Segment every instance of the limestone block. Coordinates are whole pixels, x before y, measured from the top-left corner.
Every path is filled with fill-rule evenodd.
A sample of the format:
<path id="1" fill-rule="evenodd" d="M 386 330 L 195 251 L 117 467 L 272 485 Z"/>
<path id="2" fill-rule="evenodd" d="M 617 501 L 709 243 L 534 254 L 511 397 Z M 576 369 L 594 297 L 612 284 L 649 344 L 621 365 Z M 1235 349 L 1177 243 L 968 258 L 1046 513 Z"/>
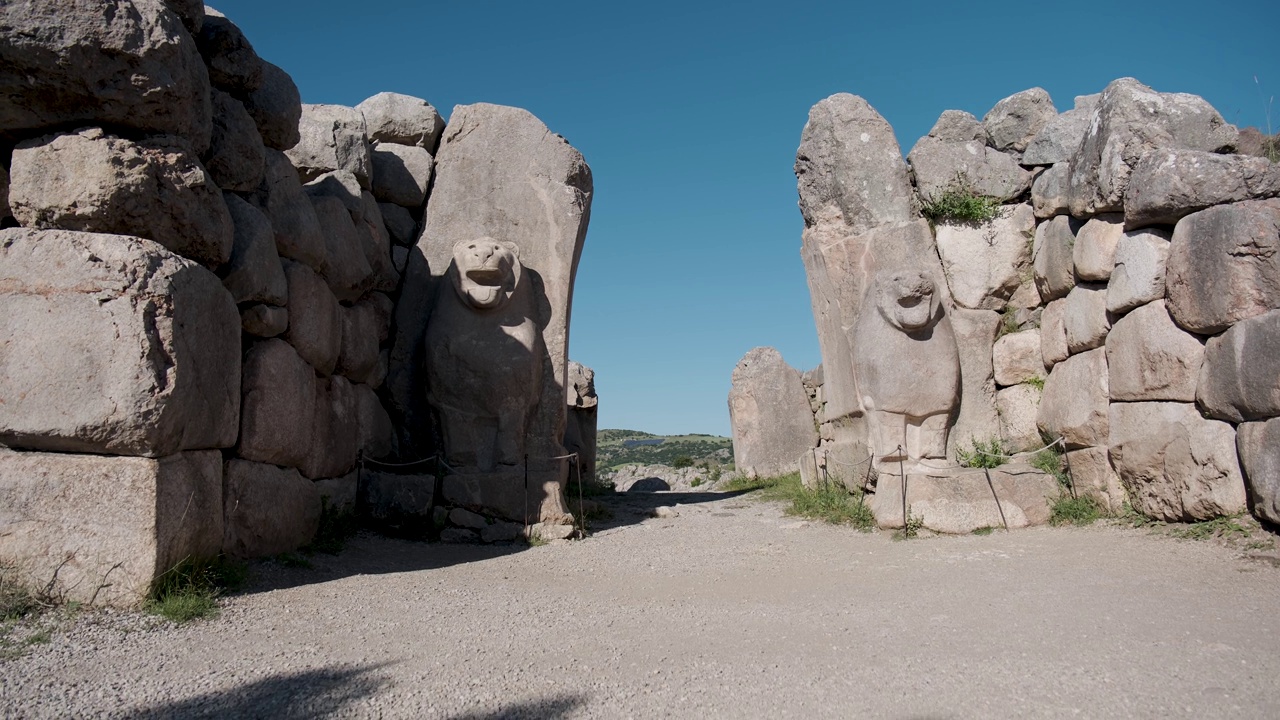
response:
<path id="1" fill-rule="evenodd" d="M 1000 422 L 1000 437 L 1010 451 L 1017 452 L 1035 449 L 1042 445 L 1037 424 L 1037 419 L 1042 391 L 1034 385 L 1022 384 L 1005 388 L 998 391 L 996 397 L 996 405 Z"/>
<path id="2" fill-rule="evenodd" d="M 760 347 L 747 352 L 734 369 L 728 403 L 733 436 L 734 459 L 737 470 L 748 477 L 775 477 L 795 471 L 795 459 L 803 452 L 816 446 L 819 439 L 799 372 L 787 364 L 777 350 L 769 347 Z"/>
<path id="3" fill-rule="evenodd" d="M 1070 181 L 1071 213 L 1077 216 L 1090 216 L 1098 213 L 1122 211 L 1124 198 L 1133 169 L 1149 150 L 1160 147 L 1178 147 L 1213 152 L 1231 148 L 1238 132 L 1223 120 L 1222 116 L 1200 97 L 1181 93 L 1158 93 L 1130 77 L 1112 81 L 1103 92 L 1083 141 L 1072 156 Z"/>
<path id="4" fill-rule="evenodd" d="M 169 134 L 182 137 L 197 154 L 209 146 L 211 123 L 209 76 L 195 43 L 178 17 L 157 0 L 130 0 L 107 4 L 96 0 L 16 0 L 4 4 L 4 42 L 0 44 L 0 94 L 0 136 L 14 138 L 31 135 L 40 130 L 98 123 L 135 129 L 147 134 Z"/>
<path id="5" fill-rule="evenodd" d="M 1107 291 L 1107 312 L 1118 315 L 1144 304 L 1164 298 L 1166 265 L 1170 247 L 1170 233 L 1161 230 L 1144 229 L 1126 232 L 1122 235 L 1115 251 L 1115 265 Z"/>
<path id="6" fill-rule="evenodd" d="M 256 90 L 238 96 L 255 123 L 266 147 L 279 151 L 289 150 L 300 141 L 299 126 L 302 111 L 299 91 L 291 77 L 284 71 L 271 63 L 263 61 L 261 83 Z"/>
<path id="7" fill-rule="evenodd" d="M 241 325 L 244 332 L 258 337 L 267 338 L 275 337 L 285 332 L 288 326 L 288 312 L 286 308 L 260 304 L 255 304 L 241 311 Z"/>
<path id="8" fill-rule="evenodd" d="M 162 457 L 184 450 L 230 447 L 235 441 L 239 411 L 239 313 L 218 278 L 201 266 L 170 253 L 156 243 L 135 238 L 55 230 L 0 229 L 0 385 L 0 443 L 17 448 Z"/>
<path id="9" fill-rule="evenodd" d="M 284 154 L 275 150 L 267 150 L 263 186 L 248 199 L 266 214 L 274 231 L 278 255 L 306 264 L 318 273 L 327 270 L 328 259 L 324 236 L 310 199 L 304 192 L 293 166 Z"/>
<path id="10" fill-rule="evenodd" d="M 1041 316 L 1041 351 L 1043 363 L 1047 369 L 1068 358 L 1070 354 L 1066 338 L 1065 319 L 1066 299 L 1058 299 L 1047 304 Z"/>
<path id="11" fill-rule="evenodd" d="M 976 140 L 963 143 L 947 143 L 927 137 L 918 141 L 907 156 L 921 199 L 926 202 L 934 201 L 955 184 L 958 175 L 975 193 L 1005 201 L 1019 197 L 1031 187 L 1031 173 L 1019 166 L 1011 156 L 987 147 L 983 141 Z"/>
<path id="12" fill-rule="evenodd" d="M 309 450 L 312 426 L 316 408 L 316 379 L 313 370 L 288 343 L 277 338 L 253 344 L 245 354 L 242 388 L 242 417 L 238 454 L 244 459 L 290 467 L 299 467 Z"/>
<path id="13" fill-rule="evenodd" d="M 1113 403 L 1110 408 L 1110 457 L 1134 508 L 1149 517 L 1172 522 L 1201 521 L 1243 512 L 1246 507 L 1245 487 L 1237 459 L 1235 430 L 1227 423 L 1202 418 L 1192 403 Z"/>
<path id="14" fill-rule="evenodd" d="M 230 292 L 236 303 L 260 302 L 280 306 L 287 302 L 288 286 L 276 248 L 274 233 L 269 221 L 262 212 L 234 194 L 223 193 L 234 227 L 234 241 L 230 261 L 220 269 L 224 287 Z"/>
<path id="15" fill-rule="evenodd" d="M 379 331 L 376 310 L 369 304 L 358 303 L 350 307 L 340 307 L 339 311 L 341 320 L 341 343 L 336 368 L 336 372 L 357 383 L 365 382 L 373 374 L 379 358 Z"/>
<path id="16" fill-rule="evenodd" d="M 1107 213 L 1098 215 L 1090 219 L 1079 228 L 1072 251 L 1072 256 L 1077 280 L 1100 282 L 1108 282 L 1114 269 L 1116 249 L 1124 232 L 1123 215 Z"/>
<path id="17" fill-rule="evenodd" d="M 1060 215 L 1038 225 L 1033 244 L 1033 262 L 1036 286 L 1045 301 L 1055 300 L 1066 296 L 1075 284 L 1073 249 L 1080 224 L 1070 216 Z"/>
<path id="18" fill-rule="evenodd" d="M 327 378 L 320 378 L 315 381 L 316 399 L 311 429 L 310 448 L 298 468 L 305 477 L 317 479 L 343 475 L 355 467 L 361 436 L 358 397 L 353 385 L 343 377 L 337 375 Z"/>
<path id="19" fill-rule="evenodd" d="M 395 304 L 390 297 L 382 293 L 370 292 L 363 297 L 355 304 L 363 306 L 367 305 L 371 309 L 376 320 L 375 325 L 379 342 L 384 342 L 389 339 L 391 323 L 395 310 Z"/>
<path id="20" fill-rule="evenodd" d="M 1065 461 L 1076 497 L 1091 497 L 1098 501 L 1105 510 L 1115 516 L 1123 512 L 1126 499 L 1125 491 L 1119 477 L 1111 465 L 1107 448 L 1103 447 L 1094 447 L 1066 452 Z"/>
<path id="21" fill-rule="evenodd" d="M 911 516 L 921 519 L 925 528 L 939 533 L 966 534 L 981 528 L 1019 528 L 1047 524 L 1051 505 L 1058 495 L 1057 482 L 1053 477 L 1022 464 L 1010 464 L 988 471 L 964 469 L 950 471 L 921 469 L 919 473 L 908 473 L 906 498 Z M 876 492 L 868 500 L 878 526 L 883 529 L 897 529 L 903 526 L 901 477 L 881 473 Z"/>
<path id="22" fill-rule="evenodd" d="M 213 121 L 210 149 L 206 155 L 204 164 L 216 184 L 225 191 L 252 192 L 260 186 L 264 177 L 265 159 L 265 147 L 255 123 L 242 104 L 232 96 L 216 89 L 212 91 Z"/>
<path id="23" fill-rule="evenodd" d="M 410 208 L 420 208 L 425 201 L 432 175 L 435 160 L 430 153 L 421 147 L 384 143 L 379 143 L 372 149 L 371 158 L 374 178 L 372 184 L 373 193 L 379 201 L 391 203 Z"/>
<path id="24" fill-rule="evenodd" d="M 389 92 L 381 92 L 363 101 L 355 107 L 365 119 L 369 140 L 381 143 L 392 143 L 419 147 L 429 152 L 434 152 L 445 127 L 445 122 L 436 109 L 424 100 L 415 97 Z"/>
<path id="25" fill-rule="evenodd" d="M 994 379 L 997 385 L 1002 386 L 1017 385 L 1037 378 L 1042 379 L 1046 376 L 1041 347 L 1041 330 L 1035 328 L 1005 335 L 996 340 L 993 350 Z"/>
<path id="26" fill-rule="evenodd" d="M 481 540 L 486 543 L 503 542 L 513 541 L 521 537 L 523 533 L 523 527 L 517 523 L 500 522 L 496 522 L 487 526 L 481 530 Z"/>
<path id="27" fill-rule="evenodd" d="M 329 197 L 338 199 L 351 216 L 353 223 L 363 219 L 364 208 L 361 196 L 363 191 L 353 173 L 345 170 L 338 170 L 321 175 L 303 185 L 303 190 L 310 198 Z"/>
<path id="28" fill-rule="evenodd" d="M 1035 137 L 1028 144 L 1022 158 L 1022 164 L 1027 166 L 1063 164 L 1064 168 L 1083 140 L 1088 131 L 1093 113 L 1093 107 L 1077 108 L 1062 113 L 1049 120 Z"/>
<path id="29" fill-rule="evenodd" d="M 324 376 L 332 373 L 337 363 L 342 347 L 342 319 L 340 307 L 337 300 L 322 279 L 306 266 L 292 261 L 284 261 L 284 269 L 288 284 L 289 326 L 284 337 L 315 370 Z"/>
<path id="30" fill-rule="evenodd" d="M 300 141 L 285 152 L 297 169 L 301 180 L 307 182 L 325 173 L 341 169 L 352 172 L 365 190 L 370 188 L 372 168 L 364 118 L 359 111 L 352 108 L 336 105 L 303 104 L 299 127 Z"/>
<path id="31" fill-rule="evenodd" d="M 1000 315 L 993 311 L 957 309 L 950 312 L 950 321 L 959 355 L 960 385 L 959 411 L 950 432 L 948 456 L 954 458 L 956 447 L 996 437 L 1000 434 L 1000 423 L 996 403 L 996 388 L 992 362 L 993 348 L 1000 325 Z M 949 369 L 939 361 L 935 372 L 944 379 Z M 937 378 L 931 378 L 929 382 L 938 382 Z"/>
<path id="32" fill-rule="evenodd" d="M 199 31 L 203 23 L 205 12 L 205 7 L 202 0 L 161 0 L 167 7 L 180 18 L 183 24 L 194 37 Z"/>
<path id="33" fill-rule="evenodd" d="M 1063 319 L 1068 349 L 1073 354 L 1100 347 L 1104 344 L 1111 322 L 1106 310 L 1106 286 L 1094 284 L 1086 285 L 1081 284 L 1073 288 L 1066 298 Z"/>
<path id="34" fill-rule="evenodd" d="M 23 226 L 130 235 L 153 240 L 170 250 L 215 268 L 229 259 L 233 242 L 233 226 L 221 193 L 197 158 L 181 147 L 159 140 L 139 143 L 109 135 L 94 127 L 67 134 L 52 135 L 20 143 L 13 151 L 9 199 L 14 216 Z"/>
<path id="35" fill-rule="evenodd" d="M 390 455 L 393 449 L 393 437 L 394 429 L 391 419 L 372 388 L 364 384 L 357 384 L 352 387 L 355 394 L 359 431 L 358 448 L 368 458 L 382 458 Z"/>
<path id="36" fill-rule="evenodd" d="M 1014 206 L 1005 206 L 995 220 L 979 226 L 941 222 L 936 225 L 937 248 L 952 296 L 957 304 L 972 309 L 1002 310 L 1027 274 L 1031 274 L 1031 248 L 1029 242 L 1034 234 L 1035 220 L 1031 205 L 1022 204 Z"/>
<path id="37" fill-rule="evenodd" d="M 358 500 L 359 470 L 340 477 L 330 478 L 314 481 L 315 486 L 320 496 L 322 512 L 329 511 L 341 514 L 348 514 L 356 512 Z"/>
<path id="38" fill-rule="evenodd" d="M 374 276 L 363 249 L 364 242 L 343 202 L 331 196 L 312 196 L 310 200 L 321 230 L 326 249 L 325 271 L 323 276 L 334 296 L 343 301 L 355 301 L 373 286 Z"/>
<path id="39" fill-rule="evenodd" d="M 1197 400 L 1211 416 L 1233 422 L 1263 419 L 1280 415 L 1280 309 L 1239 322 L 1221 335 L 1209 339 L 1204 353 L 1204 363 L 1200 366 Z"/>
<path id="40" fill-rule="evenodd" d="M 1039 429 L 1053 438 L 1064 438 L 1069 449 L 1102 446 L 1108 442 L 1108 408 L 1109 394 L 1108 371 L 1104 349 L 1100 348 L 1074 355 L 1055 365 L 1046 380 L 1037 420 Z"/>
<path id="41" fill-rule="evenodd" d="M 226 464 L 224 478 L 224 529 L 222 552 L 235 557 L 268 557 L 295 550 L 311 542 L 318 530 L 321 512 L 321 494 L 316 484 L 304 478 L 294 469 L 231 458 Z"/>
<path id="42" fill-rule="evenodd" d="M 395 268 L 391 252 L 391 240 L 381 213 L 381 208 L 371 192 L 366 191 L 361 194 L 363 219 L 356 223 L 357 234 L 361 237 L 361 248 L 373 276 L 372 289 L 388 293 L 395 292 L 399 287 L 400 271 Z"/>
<path id="43" fill-rule="evenodd" d="M 1203 341 L 1177 327 L 1168 313 L 1163 300 L 1140 307 L 1119 320 L 1106 337 L 1106 350 L 1109 373 L 1110 398 L 1114 401 L 1170 401 L 1191 402 L 1195 400 L 1197 383 L 1205 350 Z"/>
<path id="44" fill-rule="evenodd" d="M 1068 187 L 1070 167 L 1068 162 L 1057 162 L 1036 177 L 1032 185 L 1031 196 L 1034 213 L 1037 218 L 1048 218 L 1058 215 L 1065 215 L 1069 213 L 1069 202 Z"/>
<path id="45" fill-rule="evenodd" d="M 1237 427 L 1237 449 L 1245 478 L 1251 507 L 1255 516 L 1270 523 L 1280 523 L 1280 418 L 1274 418 L 1265 422 L 1255 422 L 1243 423 Z"/>
<path id="46" fill-rule="evenodd" d="M 409 246 L 414 243 L 417 233 L 417 224 L 409 210 L 401 206 L 389 203 L 379 203 L 379 208 L 383 217 L 386 229 L 391 239 L 398 245 Z"/>
<path id="47" fill-rule="evenodd" d="M 1167 264 L 1166 285 L 1170 312 L 1179 325 L 1190 331 L 1205 334 L 1217 333 L 1239 321 L 1280 307 L 1280 200 L 1267 200 L 1212 207 L 1187 216 L 1178 222 L 1172 237 Z"/>
<path id="48" fill-rule="evenodd" d="M 372 388 L 376 389 L 382 386 L 386 379 L 389 371 L 390 353 L 390 349 L 383 349 L 379 355 L 379 361 L 372 376 L 367 380 L 367 384 Z"/>
<path id="49" fill-rule="evenodd" d="M 1180 148 L 1158 148 L 1146 153 L 1134 169 L 1125 197 L 1125 224 L 1129 229 L 1156 224 L 1172 225 L 1188 214 L 1211 206 L 1254 198 L 1266 198 L 1280 195 L 1280 166 L 1269 162 L 1265 158 L 1240 155 L 1226 155 Z"/>
<path id="50" fill-rule="evenodd" d="M 158 459 L 0 450 L 0 561 L 20 569 L 24 583 L 40 588 L 52 583 L 51 592 L 72 601 L 97 605 L 137 608 L 147 599 L 153 579 L 189 558 L 212 558 L 219 553 L 223 534 L 221 453 L 215 450 L 179 453 Z"/>
<path id="51" fill-rule="evenodd" d="M 204 19 L 199 33 L 195 35 L 195 41 L 208 68 L 210 82 L 215 86 L 229 92 L 250 93 L 259 88 L 262 82 L 263 63 L 242 31 L 222 13 L 206 6 Z"/>
<path id="52" fill-rule="evenodd" d="M 996 150 L 1024 152 L 1029 144 L 1051 120 L 1055 119 L 1058 114 L 1047 91 L 1037 87 L 1014 94 L 999 101 L 984 117 L 983 124 L 988 145 Z"/>
<path id="53" fill-rule="evenodd" d="M 966 142 L 974 140 L 985 140 L 986 134 L 983 124 L 970 113 L 958 110 L 944 110 L 927 136 L 943 142 Z"/>

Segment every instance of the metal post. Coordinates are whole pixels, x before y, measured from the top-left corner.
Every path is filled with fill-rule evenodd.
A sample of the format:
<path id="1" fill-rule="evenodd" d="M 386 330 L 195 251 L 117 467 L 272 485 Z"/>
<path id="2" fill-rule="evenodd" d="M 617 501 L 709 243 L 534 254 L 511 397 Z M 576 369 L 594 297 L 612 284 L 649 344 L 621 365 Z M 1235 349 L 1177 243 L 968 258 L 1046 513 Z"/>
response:
<path id="1" fill-rule="evenodd" d="M 904 468 L 904 462 L 903 457 L 905 452 L 901 445 L 896 448 L 899 455 L 902 499 L 903 527 L 903 538 L 909 537 L 909 525 L 907 495 L 907 479 Z"/>
<path id="2" fill-rule="evenodd" d="M 529 483 L 529 474 L 528 467 L 529 457 L 527 453 L 524 456 L 524 519 L 526 538 L 531 539 L 532 532 L 529 523 L 529 510 L 528 505 Z"/>

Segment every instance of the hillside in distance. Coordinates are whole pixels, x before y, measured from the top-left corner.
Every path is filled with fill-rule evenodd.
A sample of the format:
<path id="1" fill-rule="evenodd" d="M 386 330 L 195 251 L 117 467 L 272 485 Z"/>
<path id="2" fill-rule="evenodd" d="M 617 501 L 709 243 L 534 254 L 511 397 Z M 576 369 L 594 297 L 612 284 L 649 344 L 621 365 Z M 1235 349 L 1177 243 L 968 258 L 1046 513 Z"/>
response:
<path id="1" fill-rule="evenodd" d="M 639 431 L 620 429 L 605 429 L 597 432 L 597 466 L 601 471 L 628 464 L 680 466 L 705 465 L 713 467 L 731 465 L 733 460 L 732 442 L 730 438 L 711 435 L 696 434 L 663 436 Z"/>

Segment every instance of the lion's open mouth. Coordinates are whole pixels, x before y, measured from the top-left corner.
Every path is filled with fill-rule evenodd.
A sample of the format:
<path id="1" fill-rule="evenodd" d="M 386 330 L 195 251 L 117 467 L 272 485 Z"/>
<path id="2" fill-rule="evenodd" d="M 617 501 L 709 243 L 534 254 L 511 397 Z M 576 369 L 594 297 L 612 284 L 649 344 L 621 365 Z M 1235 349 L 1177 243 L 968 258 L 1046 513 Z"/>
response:
<path id="1" fill-rule="evenodd" d="M 499 268 L 477 268 L 466 271 L 466 277 L 470 280 L 478 285 L 487 286 L 498 286 L 502 284 L 505 276 L 504 272 Z"/>

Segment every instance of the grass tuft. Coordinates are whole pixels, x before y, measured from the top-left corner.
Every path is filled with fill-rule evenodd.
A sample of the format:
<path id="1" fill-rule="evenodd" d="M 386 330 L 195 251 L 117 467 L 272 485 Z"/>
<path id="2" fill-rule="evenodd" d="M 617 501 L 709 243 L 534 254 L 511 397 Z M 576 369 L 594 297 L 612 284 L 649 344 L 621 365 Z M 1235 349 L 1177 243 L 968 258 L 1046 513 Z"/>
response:
<path id="1" fill-rule="evenodd" d="M 145 610 L 180 624 L 197 619 L 215 617 L 218 613 L 217 599 L 225 592 L 241 588 L 247 579 L 247 566 L 220 556 L 210 560 L 200 560 L 188 559 L 163 574 L 154 581 L 150 598 L 145 606 Z"/>
<path id="2" fill-rule="evenodd" d="M 956 447 L 957 462 L 963 467 L 970 468 L 997 468 L 1008 461 L 1008 451 L 1001 440 L 997 438 L 992 438 L 986 441 L 973 440 L 970 448 Z"/>
<path id="3" fill-rule="evenodd" d="M 970 180 L 961 173 L 957 174 L 948 187 L 933 200 L 923 203 L 922 213 L 931 220 L 962 223 L 977 224 L 988 222 L 998 217 L 1001 206 L 1000 199 L 980 195 L 974 188 Z"/>
<path id="4" fill-rule="evenodd" d="M 974 529 L 971 534 L 979 536 L 987 536 L 993 534 L 994 528 L 990 526 L 985 526 Z"/>
<path id="5" fill-rule="evenodd" d="M 1205 540 L 1214 538 L 1227 539 L 1234 539 L 1249 538 L 1252 533 L 1239 523 L 1240 515 L 1221 517 L 1206 521 L 1196 522 L 1170 527 L 1167 533 L 1171 536 L 1182 539 Z"/>
<path id="6" fill-rule="evenodd" d="M 869 530 L 875 526 L 874 518 L 861 493 L 851 493 L 840 483 L 828 483 L 809 490 L 802 483 L 799 473 L 793 473 L 777 477 L 750 479 L 733 477 L 723 489 L 733 491 L 758 491 L 761 499 L 787 502 L 786 514 L 839 525 L 849 525 L 862 530 Z"/>
<path id="7" fill-rule="evenodd" d="M 1095 498 L 1086 496 L 1080 497 L 1072 497 L 1063 493 L 1054 504 L 1051 510 L 1050 523 L 1056 526 L 1070 524 L 1078 526 L 1084 526 L 1092 523 L 1104 516 L 1103 509 Z"/>
<path id="8" fill-rule="evenodd" d="M 1031 459 L 1030 463 L 1033 467 L 1053 476 L 1064 491 L 1069 490 L 1070 486 L 1070 479 L 1066 471 L 1060 446 L 1053 445 L 1037 452 Z"/>

